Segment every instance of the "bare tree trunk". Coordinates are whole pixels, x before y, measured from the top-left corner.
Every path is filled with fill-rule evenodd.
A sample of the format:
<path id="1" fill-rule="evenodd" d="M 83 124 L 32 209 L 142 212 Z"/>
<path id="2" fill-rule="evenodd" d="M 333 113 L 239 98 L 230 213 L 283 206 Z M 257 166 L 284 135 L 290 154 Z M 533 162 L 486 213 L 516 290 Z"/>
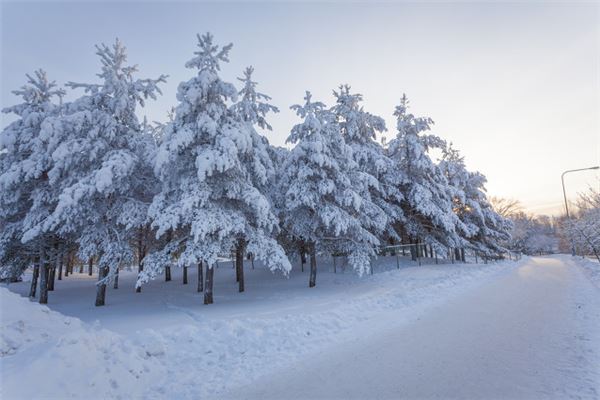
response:
<path id="1" fill-rule="evenodd" d="M 212 266 L 207 265 L 206 276 L 206 282 L 204 296 L 204 305 L 213 304 L 213 290 L 214 272 L 215 268 L 214 265 Z"/>
<path id="2" fill-rule="evenodd" d="M 198 273 L 197 292 L 202 292 L 203 290 L 203 265 L 201 261 L 197 264 Z"/>
<path id="3" fill-rule="evenodd" d="M 93 257 L 90 257 L 88 263 L 88 275 L 91 276 L 93 275 Z"/>
<path id="4" fill-rule="evenodd" d="M 96 297 L 95 306 L 105 306 L 106 286 L 106 282 L 101 283 L 97 284 L 97 293 Z M 103 280 L 108 274 L 108 267 L 105 266 L 101 267 L 99 265 L 98 278 L 99 282 Z"/>
<path id="5" fill-rule="evenodd" d="M 30 288 L 29 297 L 31 298 L 35 298 L 36 296 L 36 292 L 38 280 L 40 273 L 40 260 L 39 256 L 38 256 L 34 258 L 34 263 L 32 277 Z"/>
<path id="6" fill-rule="evenodd" d="M 114 280 L 113 287 L 114 289 L 118 289 L 119 271 L 119 266 L 117 266 L 115 275 Z"/>
<path id="7" fill-rule="evenodd" d="M 462 247 L 460 251 L 461 255 L 461 259 L 463 263 L 466 263 L 465 253 L 465 249 L 463 248 Z"/>
<path id="8" fill-rule="evenodd" d="M 48 280 L 48 291 L 54 291 L 54 286 L 56 274 L 56 268 L 57 267 L 49 265 L 48 275 L 49 273 Z"/>
<path id="9" fill-rule="evenodd" d="M 306 257 L 305 248 L 303 244 L 300 247 L 301 268 L 301 272 L 304 272 L 304 266 L 307 260 L 306 261 Z"/>
<path id="10" fill-rule="evenodd" d="M 54 291 L 54 286 L 56 278 L 56 274 L 57 270 L 61 269 L 63 258 L 63 253 L 64 253 L 62 245 L 57 245 L 56 247 L 54 263 L 50 270 L 50 275 L 48 291 Z"/>
<path id="11" fill-rule="evenodd" d="M 144 269 L 144 265 L 142 264 L 141 260 L 138 260 L 138 277 L 139 279 L 140 275 Z M 135 287 L 135 292 L 138 293 L 142 293 L 142 286 L 140 285 Z"/>
<path id="12" fill-rule="evenodd" d="M 189 267 L 185 266 L 183 268 L 183 285 L 188 284 L 188 268 Z"/>
<path id="13" fill-rule="evenodd" d="M 171 281 L 171 269 L 170 265 L 171 261 L 171 255 L 169 250 L 169 261 L 167 265 L 165 267 L 165 282 Z M 172 238 L 172 230 L 168 230 L 167 233 L 167 245 L 171 242 Z"/>
<path id="14" fill-rule="evenodd" d="M 39 304 L 48 304 L 48 282 L 49 266 L 46 257 L 45 250 L 43 250 L 40 259 L 40 268 L 41 266 L 40 275 L 40 293 Z"/>
<path id="15" fill-rule="evenodd" d="M 313 243 L 310 247 L 310 268 L 309 283 L 309 287 L 314 287 L 316 284 L 317 264 L 316 259 L 316 251 L 315 246 Z"/>
<path id="16" fill-rule="evenodd" d="M 232 257 L 232 265 L 233 269 L 235 269 L 236 282 L 239 282 L 239 271 L 237 261 L 237 243 L 236 245 L 236 249 L 231 253 Z"/>
<path id="17" fill-rule="evenodd" d="M 69 270 L 69 274 L 73 275 L 73 267 L 75 264 L 75 260 L 73 260 L 73 257 L 67 257 L 67 269 Z M 63 257 L 61 254 L 61 258 Z"/>
<path id="18" fill-rule="evenodd" d="M 410 253 L 412 262 L 413 261 L 417 261 L 418 256 L 417 253 L 416 244 L 412 244 L 410 247 Z"/>
<path id="19" fill-rule="evenodd" d="M 454 256 L 455 260 L 460 261 L 461 259 L 460 253 L 460 249 L 458 248 L 454 248 Z"/>
<path id="20" fill-rule="evenodd" d="M 143 241 L 143 232 L 140 228 L 140 232 L 138 238 L 138 278 L 143 271 L 143 260 L 145 256 L 145 249 Z M 136 293 L 141 293 L 141 285 L 136 287 Z"/>
<path id="21" fill-rule="evenodd" d="M 57 279 L 60 280 L 62 280 L 63 268 L 64 265 L 62 257 L 61 258 L 59 263 L 58 275 Z"/>
<path id="22" fill-rule="evenodd" d="M 245 243 L 243 239 L 239 239 L 236 248 L 236 267 L 238 279 L 238 288 L 239 292 L 244 292 L 244 272 L 243 267 L 244 259 L 243 255 L 244 251 Z"/>

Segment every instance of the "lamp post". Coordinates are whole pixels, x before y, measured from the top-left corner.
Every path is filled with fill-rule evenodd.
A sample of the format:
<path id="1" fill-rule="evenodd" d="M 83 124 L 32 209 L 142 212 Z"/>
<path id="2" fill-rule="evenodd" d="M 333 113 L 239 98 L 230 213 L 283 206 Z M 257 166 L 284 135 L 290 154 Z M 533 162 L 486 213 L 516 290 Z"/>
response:
<path id="1" fill-rule="evenodd" d="M 564 176 L 568 173 L 581 171 L 588 170 L 596 170 L 600 169 L 600 166 L 595 166 L 591 167 L 564 171 L 561 175 L 561 179 L 564 199 L 565 205 L 566 215 L 569 220 L 571 219 L 570 216 L 568 205 L 564 181 Z M 572 255 L 575 256 L 575 245 L 573 239 L 572 242 Z"/>

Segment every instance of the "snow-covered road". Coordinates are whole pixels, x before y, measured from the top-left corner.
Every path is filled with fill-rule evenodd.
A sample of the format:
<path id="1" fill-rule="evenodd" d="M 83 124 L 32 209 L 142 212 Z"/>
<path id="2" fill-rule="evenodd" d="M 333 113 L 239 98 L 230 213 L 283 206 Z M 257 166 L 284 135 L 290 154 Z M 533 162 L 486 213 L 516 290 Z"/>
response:
<path id="1" fill-rule="evenodd" d="M 239 387 L 226 397 L 247 399 L 332 398 L 382 398 L 547 399 L 596 399 L 600 398 L 600 367 L 597 363 L 600 346 L 600 293 L 566 255 L 549 258 L 534 258 L 501 277 L 438 306 L 416 321 L 370 335 L 358 337 L 352 342 L 341 344 L 275 375 L 266 376 L 248 386 Z"/>

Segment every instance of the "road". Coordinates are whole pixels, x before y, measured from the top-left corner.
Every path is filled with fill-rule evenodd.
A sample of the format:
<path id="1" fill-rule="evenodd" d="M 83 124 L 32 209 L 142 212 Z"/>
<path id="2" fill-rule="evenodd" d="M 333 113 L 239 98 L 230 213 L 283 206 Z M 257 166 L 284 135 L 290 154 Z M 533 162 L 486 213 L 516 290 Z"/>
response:
<path id="1" fill-rule="evenodd" d="M 356 338 L 350 342 L 313 356 L 275 375 L 265 376 L 251 385 L 235 389 L 227 397 L 245 399 L 544 399 L 600 399 L 600 292 L 566 256 L 535 258 L 492 281 L 431 310 L 415 322 Z"/>

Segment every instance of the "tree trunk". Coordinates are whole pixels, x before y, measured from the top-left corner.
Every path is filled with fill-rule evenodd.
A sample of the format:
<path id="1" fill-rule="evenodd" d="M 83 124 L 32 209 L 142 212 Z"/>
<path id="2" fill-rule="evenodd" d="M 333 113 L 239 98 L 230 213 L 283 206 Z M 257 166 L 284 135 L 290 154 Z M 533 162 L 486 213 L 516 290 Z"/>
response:
<path id="1" fill-rule="evenodd" d="M 62 280 L 63 268 L 64 264 L 62 258 L 61 259 L 59 263 L 58 275 L 57 279 L 60 280 Z"/>
<path id="2" fill-rule="evenodd" d="M 44 250 L 42 250 L 42 254 L 40 258 L 40 293 L 39 304 L 48 304 L 48 279 L 49 267 L 48 263 L 46 259 L 46 255 Z"/>
<path id="3" fill-rule="evenodd" d="M 235 271 L 236 281 L 237 282 L 239 282 L 239 271 L 237 261 L 237 245 L 236 243 L 236 248 L 232 253 L 232 266 Z"/>
<path id="4" fill-rule="evenodd" d="M 239 292 L 244 292 L 244 272 L 243 267 L 244 259 L 243 255 L 244 251 L 245 243 L 243 239 L 239 239 L 236 248 L 236 267 L 238 279 L 238 288 Z"/>
<path id="5" fill-rule="evenodd" d="M 304 245 L 301 245 L 300 248 L 301 267 L 301 272 L 304 272 L 304 266 L 307 260 L 306 259 L 306 254 L 305 250 Z"/>
<path id="6" fill-rule="evenodd" d="M 189 267 L 185 266 L 183 268 L 183 285 L 188 284 L 188 268 Z"/>
<path id="7" fill-rule="evenodd" d="M 203 266 L 202 262 L 199 262 L 197 266 L 198 272 L 197 291 L 198 292 L 202 292 L 203 290 Z"/>
<path id="8" fill-rule="evenodd" d="M 461 259 L 463 263 L 466 263 L 465 252 L 464 248 L 462 248 L 460 249 Z"/>
<path id="9" fill-rule="evenodd" d="M 106 283 L 104 282 L 97 284 L 97 293 L 96 297 L 95 306 L 105 306 L 106 287 Z M 104 266 L 105 267 L 99 267 L 98 276 L 98 282 L 102 281 L 108 274 L 108 267 Z"/>
<path id="10" fill-rule="evenodd" d="M 116 272 L 115 274 L 113 287 L 114 289 L 118 289 L 119 271 L 119 267 L 117 266 Z"/>
<path id="11" fill-rule="evenodd" d="M 166 266 L 165 269 L 165 282 L 171 281 L 171 268 L 170 266 Z"/>
<path id="12" fill-rule="evenodd" d="M 310 249 L 310 268 L 309 283 L 309 287 L 314 287 L 316 284 L 317 264 L 316 259 L 316 252 L 315 247 L 313 244 Z"/>
<path id="13" fill-rule="evenodd" d="M 48 274 L 49 272 L 48 281 L 48 291 L 54 291 L 54 285 L 56 274 L 56 267 L 54 266 L 49 266 Z"/>
<path id="14" fill-rule="evenodd" d="M 143 271 L 143 260 L 145 256 L 145 250 L 143 240 L 143 234 L 140 230 L 140 234 L 138 240 L 138 278 Z M 136 287 L 136 293 L 141 293 L 141 285 Z"/>
<path id="15" fill-rule="evenodd" d="M 460 249 L 459 248 L 455 248 L 454 251 L 454 256 L 455 260 L 460 261 L 461 259 L 460 253 Z"/>
<path id="16" fill-rule="evenodd" d="M 31 298 L 35 298 L 36 296 L 36 292 L 38 280 L 40 273 L 40 260 L 37 256 L 34 260 L 34 264 L 31 283 L 30 288 L 29 297 Z"/>
<path id="17" fill-rule="evenodd" d="M 92 276 L 93 272 L 93 257 L 90 257 L 88 263 L 88 275 L 91 276 Z"/>
<path id="18" fill-rule="evenodd" d="M 208 266 L 207 264 L 206 276 L 206 280 L 204 296 L 204 305 L 213 304 L 213 288 L 214 272 L 215 268 L 213 264 L 213 266 Z"/>
<path id="19" fill-rule="evenodd" d="M 67 254 L 66 270 L 67 269 L 69 270 L 69 274 L 73 274 L 73 268 L 74 260 L 71 254 Z M 61 263 L 64 256 L 65 255 L 61 253 Z"/>
<path id="20" fill-rule="evenodd" d="M 418 258 L 416 246 L 417 245 L 413 244 L 410 246 L 410 250 L 411 260 L 413 261 L 417 261 L 417 256 Z"/>

